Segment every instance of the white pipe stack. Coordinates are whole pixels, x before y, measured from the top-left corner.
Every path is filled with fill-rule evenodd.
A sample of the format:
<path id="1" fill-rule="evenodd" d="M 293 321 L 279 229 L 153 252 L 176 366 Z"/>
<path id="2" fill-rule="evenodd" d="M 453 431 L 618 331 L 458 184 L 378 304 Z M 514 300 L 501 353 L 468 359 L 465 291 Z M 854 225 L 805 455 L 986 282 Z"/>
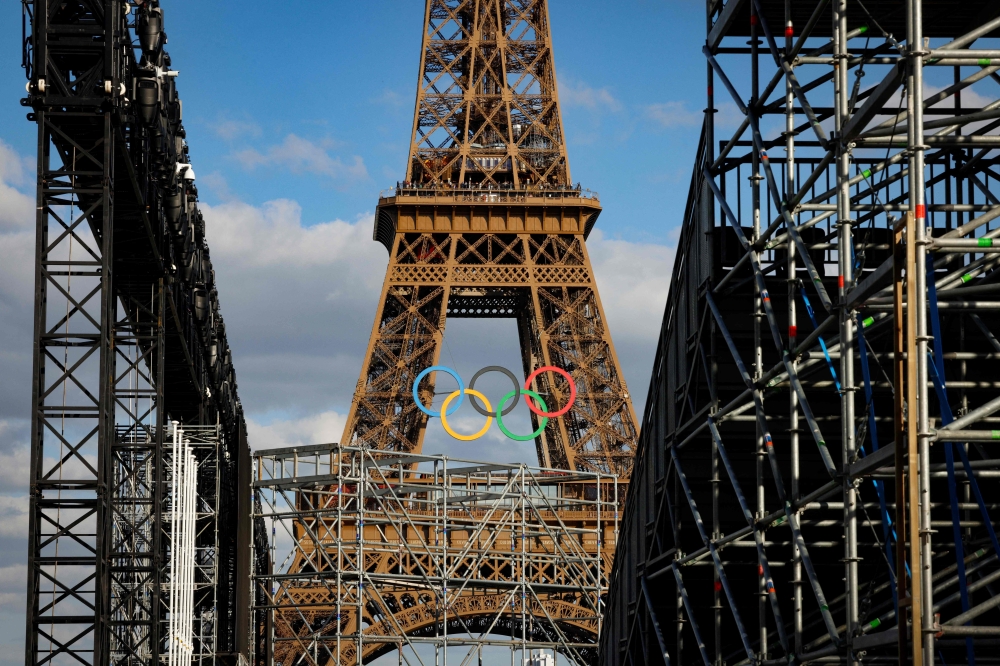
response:
<path id="1" fill-rule="evenodd" d="M 173 436 L 173 454 L 171 462 L 171 474 L 170 499 L 171 505 L 170 528 L 170 565 L 169 619 L 168 666 L 190 666 L 193 653 L 193 631 L 194 619 L 193 610 L 195 555 L 195 535 L 197 462 L 183 433 L 175 422 Z"/>

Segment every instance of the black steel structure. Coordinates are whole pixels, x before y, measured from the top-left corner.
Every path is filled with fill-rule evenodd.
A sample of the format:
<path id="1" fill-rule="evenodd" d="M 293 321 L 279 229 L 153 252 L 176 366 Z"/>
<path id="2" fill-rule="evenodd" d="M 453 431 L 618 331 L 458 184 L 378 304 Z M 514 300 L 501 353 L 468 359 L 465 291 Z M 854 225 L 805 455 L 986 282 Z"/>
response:
<path id="1" fill-rule="evenodd" d="M 925 0 L 707 0 L 705 48 L 708 100 L 617 551 L 601 645 L 601 664 L 998 663 L 1000 628 L 998 513 L 1000 376 L 1000 264 L 994 239 L 1000 237 L 1000 7 L 996 3 Z M 734 132 L 723 134 L 715 115 L 727 103 L 744 116 Z"/>
<path id="2" fill-rule="evenodd" d="M 28 96 L 21 101 L 38 127 L 37 231 L 26 665 L 83 664 L 154 664 L 167 661 L 169 560 L 175 553 L 165 526 L 176 505 L 168 490 L 169 431 L 187 427 L 198 434 L 191 446 L 198 464 L 194 580 L 194 659 L 235 664 L 249 650 L 250 538 L 250 461 L 245 426 L 186 142 L 180 102 L 165 45 L 164 14 L 157 0 L 129 3 L 114 0 L 24 1 L 24 51 Z"/>

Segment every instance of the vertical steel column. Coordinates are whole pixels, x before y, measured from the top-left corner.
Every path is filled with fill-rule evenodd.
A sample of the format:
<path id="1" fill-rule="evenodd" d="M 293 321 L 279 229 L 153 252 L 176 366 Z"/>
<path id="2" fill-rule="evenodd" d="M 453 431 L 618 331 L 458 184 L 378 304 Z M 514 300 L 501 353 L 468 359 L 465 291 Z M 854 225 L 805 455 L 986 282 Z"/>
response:
<path id="1" fill-rule="evenodd" d="M 838 139 L 836 144 L 837 160 L 838 259 L 839 263 L 838 274 L 840 353 L 842 465 L 846 468 L 856 457 L 855 429 L 854 340 L 853 324 L 848 308 L 844 304 L 847 292 L 854 286 L 853 269 L 854 260 L 851 209 L 850 182 L 851 152 L 842 135 L 843 129 L 849 118 L 849 110 L 847 0 L 835 0 L 832 32 L 834 49 L 835 129 Z M 843 499 L 845 587 L 845 634 L 849 642 L 857 627 L 859 606 L 858 582 L 857 491 L 850 476 L 843 476 Z M 849 647 L 848 664 L 857 663 Z"/>
<path id="2" fill-rule="evenodd" d="M 719 461 L 719 452 L 717 442 L 713 439 L 711 443 L 711 473 L 713 508 L 713 539 L 718 539 L 722 537 L 719 508 L 720 490 Z M 713 604 L 715 644 L 717 647 L 721 640 L 721 582 L 719 578 L 719 573 L 716 569 L 713 573 Z M 683 626 L 682 603 L 680 603 L 677 610 L 678 626 L 678 635 Z M 680 646 L 678 641 L 677 655 L 678 661 L 682 659 L 683 655 L 680 650 Z M 721 656 L 716 652 L 715 661 L 717 665 L 721 662 Z M 681 597 L 681 589 L 677 589 L 678 600 L 682 602 Z"/>
<path id="3" fill-rule="evenodd" d="M 757 115 L 760 91 L 759 80 L 759 47 L 762 42 L 758 35 L 758 26 L 760 19 L 757 14 L 757 7 L 754 3 L 751 7 L 750 51 L 751 55 L 751 96 L 747 114 Z M 761 233 L 761 194 L 760 153 L 756 150 L 752 150 L 751 171 L 749 178 L 751 183 L 752 215 L 751 243 L 757 243 Z M 766 514 L 764 476 L 764 460 L 766 456 L 764 435 L 758 423 L 756 427 L 755 490 L 755 511 L 757 519 Z M 755 282 L 753 308 L 753 340 L 754 344 L 753 381 L 758 381 L 763 373 L 763 351 L 761 341 L 761 320 L 765 315 L 759 286 Z M 764 576 L 757 576 L 758 657 L 761 661 L 767 659 L 767 617 L 768 611 L 766 581 Z M 754 255 L 754 264 L 760 259 L 756 250 L 752 248 L 747 251 Z M 763 562 L 758 561 L 758 566 L 763 566 Z"/>
<path id="4" fill-rule="evenodd" d="M 919 641 L 923 648 L 922 658 L 924 666 L 932 666 L 934 657 L 932 574 L 931 523 L 928 381 L 928 363 L 926 299 L 927 286 L 926 253 L 927 228 L 925 198 L 925 155 L 923 119 L 923 60 L 925 52 L 922 24 L 922 0 L 908 0 L 909 16 L 908 53 L 909 75 L 908 101 L 911 108 L 908 126 L 908 144 L 913 157 L 909 178 L 909 194 L 913 213 L 913 236 L 906 241 L 914 244 L 914 263 L 915 298 L 907 304 L 915 310 L 917 418 L 916 423 L 919 452 L 920 561 L 912 563 L 914 576 L 922 576 L 922 595 L 920 608 L 922 636 Z M 914 646 L 918 640 L 914 630 Z"/>
<path id="5" fill-rule="evenodd" d="M 716 111 L 714 104 L 714 71 L 711 65 L 706 62 L 706 103 L 704 123 L 705 141 L 705 166 L 711 165 L 714 160 L 715 149 L 714 128 L 714 118 Z M 714 665 L 721 666 L 723 662 L 723 655 L 720 648 L 722 637 L 722 613 L 721 582 L 718 570 L 713 570 L 713 599 Z M 702 209 L 711 211 L 710 218 L 706 224 L 704 242 L 711 243 L 714 223 L 715 204 L 711 189 L 707 185 L 702 188 L 702 196 L 707 198 L 702 204 Z M 711 32 L 713 8 L 716 4 L 713 0 L 706 0 L 706 36 Z M 711 360 L 713 372 L 710 382 L 714 387 L 715 350 L 714 346 L 715 334 L 714 321 L 709 323 L 711 336 Z M 683 658 L 681 635 L 683 624 L 678 621 L 676 652 L 679 660 Z M 718 467 L 717 450 L 713 442 L 713 478 L 718 480 Z M 676 515 L 672 515 L 669 520 L 676 525 L 675 530 L 680 531 L 680 520 Z M 713 413 L 719 408 L 716 403 L 710 408 Z M 679 506 L 675 497 L 675 507 Z M 667 487 L 664 492 L 670 492 Z"/>
<path id="6" fill-rule="evenodd" d="M 919 384 L 917 334 L 917 283 L 915 279 L 916 245 L 914 241 L 915 231 L 915 218 L 912 212 L 907 215 L 906 246 L 906 322 L 905 330 L 906 374 L 907 495 L 911 584 L 910 589 L 912 666 L 921 666 L 923 662 L 922 640 L 923 636 L 923 597 L 926 592 L 925 581 L 921 573 L 921 513 L 919 451 L 919 423 L 918 408 Z"/>
<path id="7" fill-rule="evenodd" d="M 96 665 L 107 661 L 107 616 L 109 583 L 107 569 L 109 452 L 114 436 L 112 381 L 114 376 L 113 333 L 115 306 L 112 269 L 114 145 L 110 110 L 100 111 L 104 99 L 90 88 L 59 79 L 64 71 L 53 62 L 66 56 L 67 45 L 48 39 L 57 26 L 60 6 L 36 1 L 32 6 L 32 72 L 28 87 L 36 111 L 27 116 L 38 123 L 34 324 L 25 659 L 28 666 L 62 659 Z M 114 75 L 112 30 L 119 5 L 108 2 L 103 22 L 89 21 L 92 39 L 85 47 L 74 42 L 75 56 L 88 60 L 97 77 Z M 61 95 L 57 111 L 47 101 L 55 94 Z"/>
<path id="8" fill-rule="evenodd" d="M 351 456 L 351 470 L 353 474 L 355 465 L 358 467 L 355 502 L 356 502 L 356 519 L 355 530 L 356 552 L 355 569 L 353 573 L 356 577 L 356 612 L 353 629 L 356 639 L 356 653 L 360 662 L 363 654 L 363 636 L 362 621 L 364 608 L 363 591 L 365 566 L 364 565 L 364 548 L 363 544 L 365 521 L 365 508 L 364 492 L 367 479 L 365 475 L 364 459 L 359 456 Z M 435 461 L 434 471 L 436 484 L 437 465 Z"/>
<path id="9" fill-rule="evenodd" d="M 164 617 L 161 598 L 163 573 L 168 565 L 164 556 L 162 536 L 164 494 L 166 490 L 162 472 L 164 468 L 163 451 L 166 424 L 164 390 L 165 386 L 166 348 L 165 330 L 166 316 L 166 283 L 161 277 L 157 282 L 154 300 L 154 311 L 151 323 L 153 328 L 155 359 L 152 370 L 152 397 L 150 426 L 153 451 L 152 499 L 153 503 L 152 518 L 154 527 L 151 558 L 149 563 L 154 577 L 151 602 L 150 660 L 154 664 L 158 663 L 161 649 L 160 631 Z M 216 491 L 214 495 L 216 510 L 218 505 L 218 473 L 216 473 Z M 218 585 L 218 573 L 216 568 L 213 589 Z M 213 556 L 218 557 L 218 544 L 216 540 Z M 212 606 L 213 612 L 217 606 L 214 602 Z M 212 521 L 217 523 L 217 515 Z"/>
<path id="10" fill-rule="evenodd" d="M 104 233 L 103 242 L 88 238 L 85 206 L 100 215 L 106 232 L 110 230 L 111 188 L 107 185 L 97 187 L 95 205 L 81 204 L 78 191 L 85 188 L 72 164 L 61 167 L 50 165 L 52 132 L 69 114 L 38 112 L 39 144 L 34 347 L 31 446 L 26 664 L 34 664 L 64 654 L 86 663 L 100 664 L 106 649 L 105 609 L 107 605 L 106 550 L 108 442 L 113 438 L 113 420 L 107 418 L 113 364 L 109 347 L 113 319 L 111 291 L 111 233 Z M 99 169 L 105 184 L 113 179 L 110 149 L 88 164 L 88 170 Z M 83 614 L 74 602 L 85 599 L 93 614 Z M 104 136 L 109 139 L 110 117 L 103 113 Z M 84 252 L 93 252 L 98 260 L 79 259 Z M 77 203 L 57 211 L 67 199 Z M 67 405 L 67 389 L 74 403 Z M 77 259 L 71 255 L 76 240 Z"/>
<path id="11" fill-rule="evenodd" d="M 786 155 L 784 193 L 783 199 L 788 202 L 795 193 L 795 127 L 794 92 L 791 80 L 791 69 L 784 75 L 785 91 L 785 133 Z M 800 498 L 799 416 L 798 393 L 789 390 L 789 445 L 790 451 L 791 501 L 796 504 Z M 803 611 L 801 554 L 794 538 L 791 542 L 792 588 L 794 648 L 797 655 L 802 650 Z M 797 288 L 796 247 L 789 233 L 785 243 L 787 257 L 788 349 L 795 349 L 797 342 L 797 315 L 796 304 Z M 791 53 L 793 47 L 794 28 L 791 11 L 791 0 L 785 0 L 784 6 L 785 18 L 785 54 Z M 797 372 L 798 362 L 794 357 L 790 362 L 793 372 Z M 799 217 L 794 211 L 790 211 L 793 224 L 798 224 Z"/>
<path id="12" fill-rule="evenodd" d="M 905 250 L 903 246 L 904 231 L 908 224 L 909 214 L 892 229 L 893 273 L 893 314 L 894 320 L 893 337 L 894 427 L 895 464 L 894 473 L 897 546 L 895 551 L 897 579 L 897 657 L 901 665 L 905 664 L 907 651 L 907 615 L 904 601 L 908 601 L 908 580 L 906 562 L 906 543 L 909 520 L 906 505 L 908 495 L 904 486 L 906 475 L 903 443 L 907 441 L 908 426 L 905 420 L 906 399 L 909 394 L 906 382 L 907 364 L 904 354 L 906 350 L 903 273 L 906 266 Z"/>

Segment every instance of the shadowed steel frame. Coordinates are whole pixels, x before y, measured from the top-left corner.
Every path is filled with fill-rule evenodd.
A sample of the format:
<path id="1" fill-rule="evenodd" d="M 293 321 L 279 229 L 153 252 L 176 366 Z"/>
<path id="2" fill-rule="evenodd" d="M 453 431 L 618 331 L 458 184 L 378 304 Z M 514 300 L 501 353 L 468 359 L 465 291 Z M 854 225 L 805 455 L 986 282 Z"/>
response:
<path id="1" fill-rule="evenodd" d="M 24 1 L 24 61 L 29 95 L 21 102 L 38 129 L 34 331 L 25 663 L 29 666 L 158 663 L 165 654 L 169 551 L 163 534 L 166 493 L 164 432 L 170 419 L 188 425 L 197 438 L 199 509 L 197 513 L 194 650 L 198 662 L 236 660 L 249 649 L 249 491 L 249 454 L 240 406 L 194 184 L 182 174 L 190 167 L 178 99 L 160 29 L 139 35 L 139 23 L 160 10 L 156 1 L 137 7 L 110 0 L 81 0 L 53 3 Z M 139 78 L 156 86 L 156 105 L 149 121 L 142 120 L 137 93 Z"/>
<path id="2" fill-rule="evenodd" d="M 1000 305 L 993 240 L 998 231 L 998 78 L 992 43 L 1000 23 L 991 3 L 728 0 L 706 2 L 706 77 L 708 101 L 615 564 L 601 651 L 601 663 L 705 663 L 996 663 L 994 642 L 1000 626 L 993 581 L 1000 576 L 995 526 L 1000 462 L 992 444 L 997 421 Z M 724 134 L 717 113 L 725 103 L 740 111 L 735 131 Z M 942 90 L 924 83 L 924 73 L 933 68 L 950 76 Z"/>

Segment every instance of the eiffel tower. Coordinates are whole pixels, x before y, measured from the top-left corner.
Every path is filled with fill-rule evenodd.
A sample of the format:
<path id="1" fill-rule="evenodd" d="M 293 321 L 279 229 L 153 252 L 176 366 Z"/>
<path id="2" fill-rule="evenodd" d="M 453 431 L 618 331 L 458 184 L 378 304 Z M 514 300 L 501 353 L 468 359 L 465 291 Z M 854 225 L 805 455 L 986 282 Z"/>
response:
<path id="1" fill-rule="evenodd" d="M 374 236 L 390 254 L 380 303 L 341 444 L 383 460 L 408 461 L 421 452 L 428 419 L 413 400 L 413 382 L 422 371 L 437 364 L 448 318 L 514 318 L 517 322 L 525 377 L 547 365 L 570 373 L 578 391 L 569 411 L 548 423 L 535 440 L 539 466 L 567 471 L 566 478 L 619 479 L 617 484 L 566 485 L 559 493 L 577 493 L 566 502 L 590 502 L 590 510 L 545 511 L 517 518 L 536 522 L 535 535 L 519 556 L 538 559 L 539 566 L 512 561 L 512 545 L 526 540 L 508 522 L 489 527 L 492 539 L 480 546 L 457 524 L 439 531 L 412 491 L 419 483 L 440 483 L 440 477 L 398 472 L 399 490 L 382 484 L 369 496 L 354 481 L 320 493 L 299 492 L 296 559 L 275 598 L 274 663 L 315 665 L 364 663 L 403 646 L 404 639 L 477 631 L 526 639 L 524 616 L 529 614 L 534 637 L 569 636 L 586 662 L 596 659 L 600 598 L 611 569 L 617 531 L 601 516 L 602 493 L 622 497 L 630 475 L 638 433 L 633 406 L 615 353 L 585 242 L 602 211 L 597 194 L 572 184 L 560 112 L 546 0 L 427 0 L 416 105 L 405 179 L 378 199 Z M 538 374 L 532 389 L 550 405 L 567 405 L 571 385 L 560 373 Z M 475 582 L 458 595 L 437 592 L 423 582 L 460 575 Z M 582 592 L 550 592 L 575 577 L 584 559 L 592 586 Z M 435 375 L 430 374 L 417 385 L 425 405 L 433 400 Z M 528 580 L 539 589 L 515 600 L 505 591 Z M 391 494 L 389 511 L 381 518 L 363 513 Z M 558 559 L 566 535 L 582 557 Z M 464 510 L 470 520 L 488 520 L 488 513 L 473 505 Z M 449 565 L 435 570 L 439 555 Z"/>
<path id="2" fill-rule="evenodd" d="M 540 466 L 629 476 L 637 437 L 636 418 L 614 349 L 585 242 L 602 211 L 597 194 L 572 184 L 560 112 L 547 4 L 544 0 L 428 0 L 426 8 L 418 89 L 405 181 L 379 198 L 373 235 L 391 254 L 379 307 L 341 443 L 389 451 L 420 452 L 428 420 L 412 399 L 411 384 L 423 369 L 437 364 L 448 318 L 516 318 L 525 376 L 541 366 L 554 365 L 571 373 L 579 392 L 572 408 L 563 417 L 551 419 L 535 442 Z M 550 404 L 564 405 L 569 393 L 568 381 L 553 372 L 539 376 L 535 389 Z M 433 374 L 419 384 L 425 399 L 433 396 Z"/>

